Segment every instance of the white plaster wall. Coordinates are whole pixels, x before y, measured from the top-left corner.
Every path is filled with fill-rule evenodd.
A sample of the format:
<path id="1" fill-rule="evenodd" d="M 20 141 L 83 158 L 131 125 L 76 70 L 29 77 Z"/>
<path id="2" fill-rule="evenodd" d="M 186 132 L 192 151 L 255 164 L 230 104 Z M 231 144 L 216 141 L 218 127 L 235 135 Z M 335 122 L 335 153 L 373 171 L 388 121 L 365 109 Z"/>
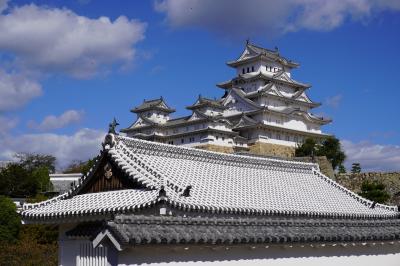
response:
<path id="1" fill-rule="evenodd" d="M 119 253 L 118 263 L 122 266 L 131 265 L 196 265 L 236 265 L 234 266 L 251 265 L 286 266 L 296 266 L 300 265 L 311 266 L 323 265 L 324 266 L 345 266 L 349 265 L 354 266 L 400 266 L 400 249 L 398 245 L 382 245 L 378 244 L 377 246 L 367 246 L 345 247 L 340 246 L 319 248 L 305 247 L 294 247 L 290 248 L 276 247 L 271 247 L 267 248 L 261 247 L 240 247 L 212 249 L 207 247 L 187 247 L 187 249 L 179 248 L 174 249 L 167 247 L 138 247 L 125 250 Z"/>

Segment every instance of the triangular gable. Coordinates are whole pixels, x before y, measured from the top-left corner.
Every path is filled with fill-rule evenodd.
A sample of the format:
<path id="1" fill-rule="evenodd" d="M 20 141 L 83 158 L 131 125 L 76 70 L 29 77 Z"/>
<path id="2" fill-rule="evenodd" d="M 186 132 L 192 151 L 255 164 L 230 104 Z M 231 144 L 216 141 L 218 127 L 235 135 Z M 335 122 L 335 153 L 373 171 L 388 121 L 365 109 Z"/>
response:
<path id="1" fill-rule="evenodd" d="M 241 60 L 256 56 L 259 54 L 253 49 L 247 45 L 246 46 L 240 57 L 239 56 L 238 61 Z"/>
<path id="2" fill-rule="evenodd" d="M 128 176 L 105 155 L 100 161 L 96 167 L 89 180 L 87 180 L 77 194 L 81 194 L 102 192 L 109 191 L 127 189 L 131 189 L 144 188 L 144 186 L 137 182 L 127 177 Z"/>
<path id="3" fill-rule="evenodd" d="M 203 119 L 203 117 L 199 115 L 200 114 L 196 111 L 193 111 L 191 116 L 189 117 L 187 121 L 192 121 L 196 120 Z"/>
<path id="4" fill-rule="evenodd" d="M 253 111 L 260 109 L 260 106 L 245 97 L 244 93 L 241 93 L 239 89 L 232 89 L 222 103 L 222 104 L 228 108 L 226 111 L 231 113 L 233 112 L 237 112 L 237 113 Z"/>
<path id="5" fill-rule="evenodd" d="M 143 118 L 139 116 L 137 120 L 134 122 L 135 123 L 128 128 L 136 128 L 148 126 L 154 125 L 155 123 L 147 119 Z"/>
<path id="6" fill-rule="evenodd" d="M 257 121 L 254 120 L 245 115 L 242 115 L 242 116 L 239 121 L 234 127 L 235 128 L 245 127 L 248 126 L 252 126 L 257 124 Z"/>

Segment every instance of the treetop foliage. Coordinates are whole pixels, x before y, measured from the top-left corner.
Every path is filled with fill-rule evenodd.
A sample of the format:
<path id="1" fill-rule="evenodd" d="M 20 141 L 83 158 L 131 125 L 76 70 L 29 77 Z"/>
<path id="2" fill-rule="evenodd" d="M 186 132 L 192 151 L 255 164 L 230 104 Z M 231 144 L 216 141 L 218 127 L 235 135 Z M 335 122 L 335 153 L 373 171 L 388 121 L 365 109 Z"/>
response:
<path id="1" fill-rule="evenodd" d="M 315 139 L 311 138 L 306 138 L 304 142 L 296 148 L 295 152 L 295 156 L 299 157 L 310 156 L 326 156 L 331 163 L 334 170 L 345 161 L 346 157 L 345 153 L 342 150 L 340 142 L 335 136 L 331 136 L 324 139 L 320 145 Z"/>
<path id="2" fill-rule="evenodd" d="M 352 174 L 361 173 L 361 167 L 360 163 L 353 163 L 352 165 L 351 172 Z"/>
<path id="3" fill-rule="evenodd" d="M 64 174 L 73 173 L 80 173 L 84 174 L 88 172 L 94 165 L 96 157 L 85 161 L 73 161 L 63 172 Z"/>
<path id="4" fill-rule="evenodd" d="M 17 240 L 21 225 L 20 217 L 16 211 L 16 206 L 10 198 L 0 195 L 0 243 L 15 243 Z"/>
<path id="5" fill-rule="evenodd" d="M 375 181 L 371 181 L 367 180 L 362 183 L 361 187 L 361 191 L 360 195 L 363 197 L 375 202 L 384 204 L 385 203 L 390 199 L 390 195 L 389 194 L 385 189 L 385 185 L 382 183 Z"/>
<path id="6" fill-rule="evenodd" d="M 15 156 L 20 160 L 17 162 L 11 163 L 0 170 L 0 194 L 12 197 L 34 197 L 36 194 L 50 190 L 51 186 L 49 175 L 55 168 L 55 156 L 22 153 Z"/>

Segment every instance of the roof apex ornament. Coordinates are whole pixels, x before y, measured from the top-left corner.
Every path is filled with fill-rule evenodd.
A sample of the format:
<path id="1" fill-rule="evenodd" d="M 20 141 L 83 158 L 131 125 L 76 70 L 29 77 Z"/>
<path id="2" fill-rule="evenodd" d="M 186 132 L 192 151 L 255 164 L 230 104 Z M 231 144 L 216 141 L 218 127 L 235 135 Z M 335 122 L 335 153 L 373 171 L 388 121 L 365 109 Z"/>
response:
<path id="1" fill-rule="evenodd" d="M 108 133 L 110 134 L 114 134 L 118 135 L 118 134 L 115 130 L 116 126 L 120 125 L 119 124 L 116 120 L 115 116 L 113 120 L 109 125 L 109 128 Z"/>
<path id="2" fill-rule="evenodd" d="M 250 44 L 250 38 L 247 38 L 246 41 L 246 45 Z"/>
<path id="3" fill-rule="evenodd" d="M 106 135 L 103 143 L 102 144 L 103 149 L 106 150 L 111 149 L 115 144 L 115 139 L 113 134 L 111 133 L 110 133 Z"/>

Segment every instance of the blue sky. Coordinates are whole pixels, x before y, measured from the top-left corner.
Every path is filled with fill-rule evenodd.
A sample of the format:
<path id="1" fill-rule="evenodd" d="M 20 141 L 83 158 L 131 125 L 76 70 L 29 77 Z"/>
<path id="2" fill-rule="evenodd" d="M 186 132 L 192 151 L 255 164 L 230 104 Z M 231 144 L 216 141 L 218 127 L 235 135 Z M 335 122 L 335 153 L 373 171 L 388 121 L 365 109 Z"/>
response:
<path id="1" fill-rule="evenodd" d="M 129 126 L 136 117 L 128 110 L 144 100 L 163 95 L 169 104 L 177 109 L 176 116 L 188 114 L 184 107 L 194 102 L 198 94 L 210 97 L 220 97 L 223 91 L 214 85 L 233 77 L 234 71 L 224 63 L 239 56 L 247 38 L 259 45 L 269 48 L 278 47 L 282 55 L 300 63 L 301 67 L 293 72 L 294 79 L 312 84 L 309 94 L 314 101 L 322 102 L 322 106 L 312 111 L 334 118 L 334 122 L 323 130 L 340 138 L 348 156 L 347 165 L 360 161 L 365 170 L 400 170 L 400 129 L 398 100 L 400 96 L 400 4 L 396 1 L 383 1 L 345 0 L 339 2 L 310 0 L 273 2 L 255 0 L 247 1 L 175 0 L 147 1 L 12 1 L 0 0 L 0 117 L 3 126 L 0 130 L 0 159 L 9 160 L 15 152 L 34 152 L 54 154 L 58 158 L 59 166 L 63 167 L 73 160 L 84 160 L 96 154 L 100 148 L 99 144 L 110 120 L 115 116 L 123 128 Z"/>

